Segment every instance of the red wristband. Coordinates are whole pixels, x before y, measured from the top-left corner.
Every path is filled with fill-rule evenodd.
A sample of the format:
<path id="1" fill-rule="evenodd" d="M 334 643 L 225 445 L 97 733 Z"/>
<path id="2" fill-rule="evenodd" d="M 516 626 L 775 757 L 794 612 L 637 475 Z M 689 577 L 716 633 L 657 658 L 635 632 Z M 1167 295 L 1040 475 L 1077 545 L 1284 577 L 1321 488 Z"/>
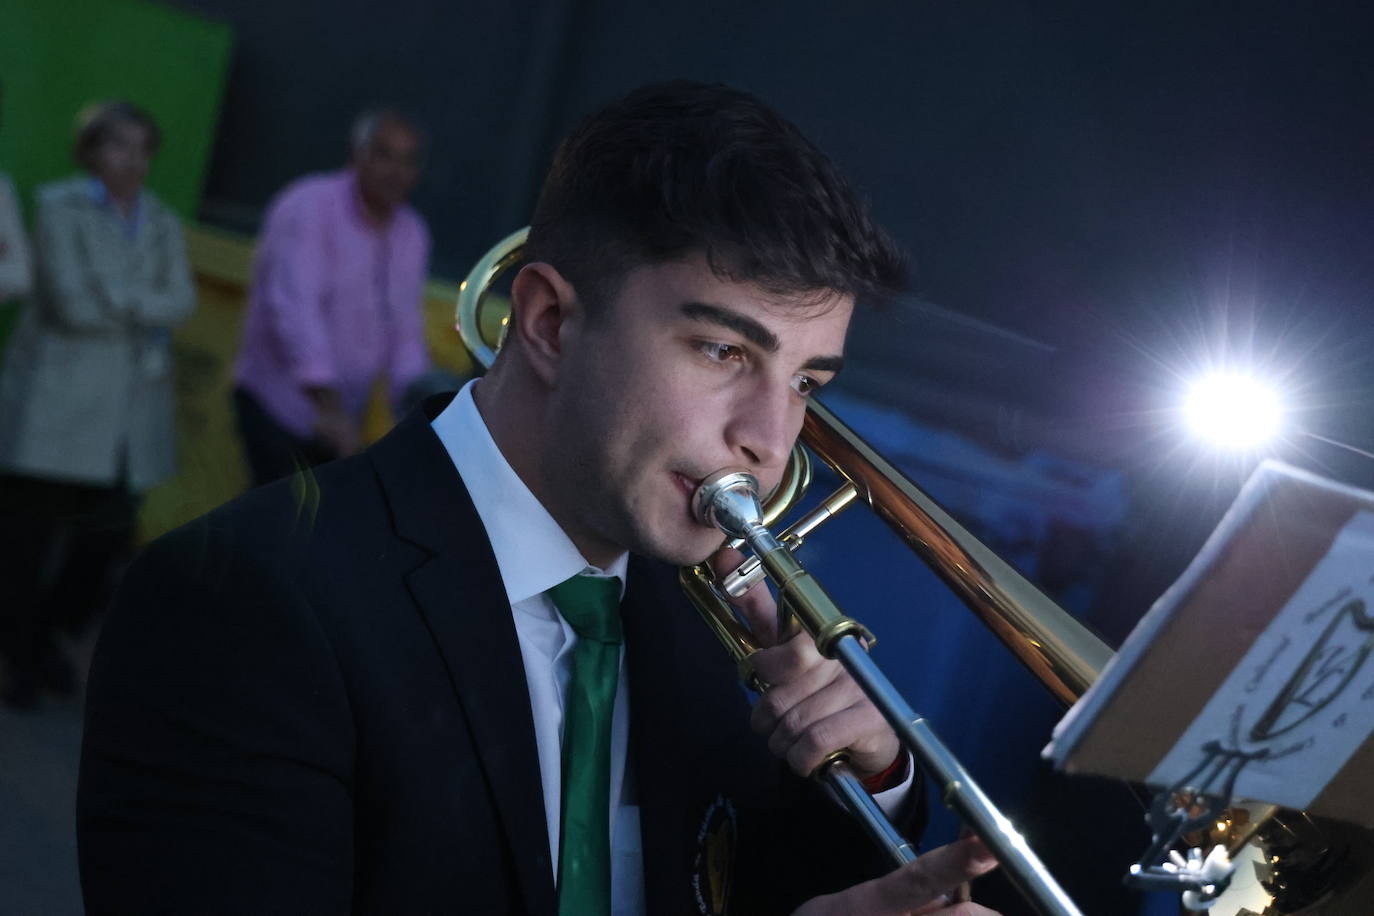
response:
<path id="1" fill-rule="evenodd" d="M 861 780 L 863 786 L 870 793 L 880 792 L 894 787 L 905 779 L 906 771 L 907 753 L 903 750 L 899 750 L 898 755 L 889 766 L 882 771 Z"/>

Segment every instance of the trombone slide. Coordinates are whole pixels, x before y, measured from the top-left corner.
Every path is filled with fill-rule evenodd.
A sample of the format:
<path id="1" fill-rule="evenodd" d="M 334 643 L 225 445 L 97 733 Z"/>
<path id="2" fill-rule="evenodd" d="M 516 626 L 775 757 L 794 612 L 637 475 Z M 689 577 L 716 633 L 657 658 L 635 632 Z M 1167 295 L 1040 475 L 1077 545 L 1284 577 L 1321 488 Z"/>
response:
<path id="1" fill-rule="evenodd" d="M 922 716 L 917 715 L 868 655 L 864 641 L 872 642 L 872 635 L 859 623 L 843 613 L 818 582 L 806 569 L 763 523 L 757 497 L 757 480 L 746 471 L 726 469 L 705 479 L 694 498 L 695 513 L 704 521 L 718 526 L 727 536 L 747 542 L 777 588 L 780 617 L 791 609 L 824 656 L 838 660 L 884 717 L 902 743 L 941 789 L 942 801 L 975 831 L 996 857 L 1011 881 L 1042 916 L 1082 916 L 1077 908 L 1008 819 L 994 805 Z M 847 792 L 840 795 L 874 838 L 895 830 L 874 802 L 853 804 Z M 735 647 L 753 647 L 746 633 L 731 633 Z M 699 603 L 698 607 L 708 619 L 715 616 Z M 712 624 L 718 635 L 731 628 Z M 702 588 L 719 600 L 707 582 Z M 702 592 L 692 589 L 693 598 Z"/>

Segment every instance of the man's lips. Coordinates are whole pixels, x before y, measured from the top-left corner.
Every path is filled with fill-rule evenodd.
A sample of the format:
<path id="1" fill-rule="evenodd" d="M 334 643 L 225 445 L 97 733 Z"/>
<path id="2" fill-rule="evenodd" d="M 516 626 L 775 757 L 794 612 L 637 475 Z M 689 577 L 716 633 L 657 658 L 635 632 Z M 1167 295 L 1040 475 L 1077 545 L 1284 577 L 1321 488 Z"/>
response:
<path id="1" fill-rule="evenodd" d="M 693 478 L 680 472 L 673 472 L 673 475 L 679 486 L 686 493 L 690 496 L 695 493 L 699 486 L 702 478 Z"/>
<path id="2" fill-rule="evenodd" d="M 704 524 L 696 515 L 694 503 L 694 497 L 704 477 L 693 477 L 681 472 L 672 472 L 672 476 L 685 497 L 685 508 L 688 516 L 694 524 L 710 527 Z"/>

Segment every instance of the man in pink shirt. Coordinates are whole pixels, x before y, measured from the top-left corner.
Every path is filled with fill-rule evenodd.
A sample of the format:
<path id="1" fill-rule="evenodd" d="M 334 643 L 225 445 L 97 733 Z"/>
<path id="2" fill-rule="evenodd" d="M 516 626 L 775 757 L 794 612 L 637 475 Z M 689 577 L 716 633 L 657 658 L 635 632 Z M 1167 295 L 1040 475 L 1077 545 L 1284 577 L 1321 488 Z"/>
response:
<path id="1" fill-rule="evenodd" d="M 419 173 L 424 141 L 418 127 L 395 112 L 366 113 L 354 124 L 352 164 L 341 171 L 307 176 L 288 185 L 269 206 L 260 237 L 242 345 L 235 368 L 235 401 L 241 434 L 256 486 L 301 468 L 354 453 L 360 446 L 360 419 L 376 382 L 385 375 L 393 404 L 399 402 L 407 387 L 430 368 L 420 310 L 431 242 L 424 220 L 406 201 Z"/>

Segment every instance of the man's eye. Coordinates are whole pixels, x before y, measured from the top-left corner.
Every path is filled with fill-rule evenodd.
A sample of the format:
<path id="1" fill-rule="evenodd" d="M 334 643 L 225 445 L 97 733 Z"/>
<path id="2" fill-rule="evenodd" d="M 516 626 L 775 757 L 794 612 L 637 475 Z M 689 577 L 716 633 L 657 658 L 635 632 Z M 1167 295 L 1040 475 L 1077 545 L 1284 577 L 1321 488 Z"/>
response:
<path id="1" fill-rule="evenodd" d="M 796 391 L 804 397 L 810 395 L 821 387 L 821 383 L 815 379 L 809 376 L 799 375 L 794 380 L 793 386 Z"/>
<path id="2" fill-rule="evenodd" d="M 698 344 L 700 350 L 707 358 L 715 362 L 724 362 L 741 359 L 745 356 L 743 349 L 736 345 L 705 341 Z"/>

